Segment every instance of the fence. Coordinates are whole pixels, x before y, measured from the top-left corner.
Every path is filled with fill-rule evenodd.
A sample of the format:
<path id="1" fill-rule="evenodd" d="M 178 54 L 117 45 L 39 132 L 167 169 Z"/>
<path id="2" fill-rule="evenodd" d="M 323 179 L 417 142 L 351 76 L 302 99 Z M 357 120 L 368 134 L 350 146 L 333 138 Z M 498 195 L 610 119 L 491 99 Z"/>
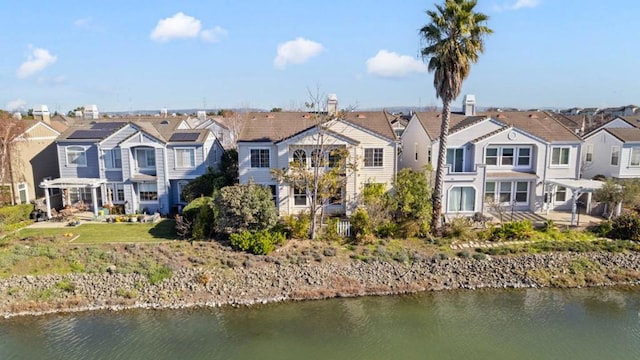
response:
<path id="1" fill-rule="evenodd" d="M 339 220 L 336 225 L 338 229 L 336 229 L 338 234 L 344 237 L 350 237 L 351 235 L 351 225 L 349 220 Z"/>

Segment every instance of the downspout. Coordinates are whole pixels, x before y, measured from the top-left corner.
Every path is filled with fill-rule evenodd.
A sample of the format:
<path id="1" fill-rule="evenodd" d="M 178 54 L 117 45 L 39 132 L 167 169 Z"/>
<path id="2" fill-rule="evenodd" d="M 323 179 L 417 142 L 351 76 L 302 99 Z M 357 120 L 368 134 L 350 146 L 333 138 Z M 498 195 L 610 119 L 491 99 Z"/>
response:
<path id="1" fill-rule="evenodd" d="M 169 185 L 169 175 L 167 154 L 168 154 L 167 148 L 167 144 L 163 144 L 165 145 L 162 148 L 163 152 L 164 168 L 164 179 L 165 177 L 164 186 L 166 203 L 167 207 L 169 207 L 169 198 L 170 194 L 168 193 Z M 162 202 L 160 202 L 160 206 L 159 210 L 164 210 Z M 170 209 L 169 208 L 165 210 L 167 211 L 164 213 L 168 214 Z"/>
<path id="2" fill-rule="evenodd" d="M 551 195 L 547 198 L 547 191 L 546 178 L 549 159 L 549 144 L 546 144 L 545 158 L 543 174 L 543 179 L 542 183 L 543 189 L 543 208 L 540 210 L 544 210 L 545 205 L 546 207 L 546 214 L 549 215 L 549 204 L 551 200 Z M 546 197 L 548 201 L 549 202 L 545 201 Z"/>
<path id="3" fill-rule="evenodd" d="M 16 200 L 15 184 L 14 180 L 13 167 L 10 148 L 11 150 L 11 146 L 12 140 L 7 148 L 7 155 L 9 171 L 9 175 L 11 184 L 11 205 L 15 205 L 16 203 L 15 198 Z"/>

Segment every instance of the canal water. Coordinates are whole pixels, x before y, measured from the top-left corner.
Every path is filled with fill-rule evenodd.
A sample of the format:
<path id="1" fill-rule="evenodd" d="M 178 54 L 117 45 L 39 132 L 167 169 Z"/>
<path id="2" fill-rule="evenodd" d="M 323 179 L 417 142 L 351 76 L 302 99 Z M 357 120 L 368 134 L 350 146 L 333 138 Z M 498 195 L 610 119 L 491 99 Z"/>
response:
<path id="1" fill-rule="evenodd" d="M 368 297 L 262 305 L 253 307 L 176 310 L 135 310 L 116 312 L 103 311 L 5 319 L 0 319 L 0 359 L 337 359 L 640 359 L 640 288 L 562 289 L 455 291 L 432 292 L 402 296 Z"/>

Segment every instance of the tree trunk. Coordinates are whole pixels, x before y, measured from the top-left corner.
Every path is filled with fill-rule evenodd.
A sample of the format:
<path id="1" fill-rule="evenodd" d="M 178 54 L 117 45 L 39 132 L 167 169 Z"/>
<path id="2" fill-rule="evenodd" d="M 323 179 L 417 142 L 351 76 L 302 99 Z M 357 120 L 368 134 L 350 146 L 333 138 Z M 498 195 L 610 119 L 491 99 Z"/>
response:
<path id="1" fill-rule="evenodd" d="M 440 236 L 442 231 L 442 201 L 443 179 L 446 166 L 447 143 L 449 130 L 450 108 L 451 99 L 443 99 L 443 107 L 441 119 L 441 132 L 438 155 L 438 159 L 436 171 L 435 183 L 432 198 L 433 208 L 431 224 L 431 231 L 433 235 Z"/>

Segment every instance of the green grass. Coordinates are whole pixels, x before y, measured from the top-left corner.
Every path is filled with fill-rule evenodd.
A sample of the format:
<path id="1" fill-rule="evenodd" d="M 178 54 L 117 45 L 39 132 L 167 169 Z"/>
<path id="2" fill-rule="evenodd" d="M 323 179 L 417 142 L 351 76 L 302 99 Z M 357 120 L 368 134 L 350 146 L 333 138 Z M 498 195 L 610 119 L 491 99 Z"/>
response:
<path id="1" fill-rule="evenodd" d="M 172 220 L 163 220 L 155 224 L 149 223 L 129 223 L 97 224 L 82 224 L 76 227 L 50 228 L 28 228 L 20 230 L 17 236 L 22 239 L 30 238 L 53 237 L 59 239 L 63 239 L 65 234 L 74 234 L 66 238 L 71 239 L 77 236 L 73 243 L 86 244 L 109 243 L 148 242 L 156 242 L 177 239 L 175 228 L 175 222 Z"/>

